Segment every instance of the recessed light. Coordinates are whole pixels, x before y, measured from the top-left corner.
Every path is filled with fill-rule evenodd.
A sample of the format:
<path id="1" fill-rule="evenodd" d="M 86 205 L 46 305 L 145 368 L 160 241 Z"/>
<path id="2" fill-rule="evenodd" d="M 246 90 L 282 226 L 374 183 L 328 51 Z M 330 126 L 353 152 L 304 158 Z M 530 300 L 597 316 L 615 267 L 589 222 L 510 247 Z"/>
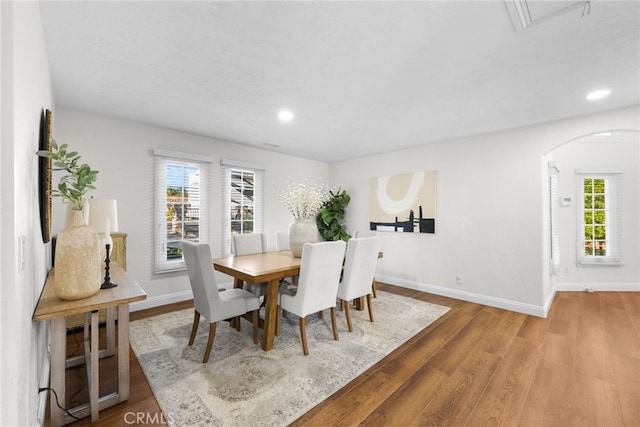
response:
<path id="1" fill-rule="evenodd" d="M 278 118 L 282 121 L 286 122 L 291 121 L 293 117 L 293 113 L 291 111 L 285 110 L 283 110 L 278 113 Z"/>
<path id="2" fill-rule="evenodd" d="M 601 89 L 603 90 L 597 90 L 590 93 L 586 96 L 586 99 L 591 100 L 595 100 L 603 98 L 609 95 L 610 94 L 610 90 L 606 89 Z"/>

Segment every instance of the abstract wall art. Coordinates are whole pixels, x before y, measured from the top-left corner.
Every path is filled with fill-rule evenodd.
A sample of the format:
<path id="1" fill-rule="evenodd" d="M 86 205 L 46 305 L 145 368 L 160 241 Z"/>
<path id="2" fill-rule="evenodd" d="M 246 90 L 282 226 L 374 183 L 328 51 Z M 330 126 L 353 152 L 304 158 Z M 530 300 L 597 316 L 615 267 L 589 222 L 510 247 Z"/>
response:
<path id="1" fill-rule="evenodd" d="M 380 231 L 421 233 L 435 233 L 436 205 L 436 171 L 419 172 L 372 178 L 370 182 L 370 229 Z"/>

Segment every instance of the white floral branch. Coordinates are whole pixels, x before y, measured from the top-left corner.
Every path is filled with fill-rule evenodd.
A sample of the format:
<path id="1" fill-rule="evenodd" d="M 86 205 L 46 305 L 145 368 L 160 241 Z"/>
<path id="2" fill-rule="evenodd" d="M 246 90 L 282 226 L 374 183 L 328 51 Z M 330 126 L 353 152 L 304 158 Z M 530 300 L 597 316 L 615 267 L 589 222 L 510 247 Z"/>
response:
<path id="1" fill-rule="evenodd" d="M 330 190 L 328 186 L 319 182 L 311 183 L 307 178 L 293 183 L 290 179 L 287 179 L 286 187 L 282 189 L 276 187 L 276 195 L 278 199 L 291 213 L 295 219 L 306 219 L 315 218 L 318 213 L 324 204 L 330 197 Z"/>

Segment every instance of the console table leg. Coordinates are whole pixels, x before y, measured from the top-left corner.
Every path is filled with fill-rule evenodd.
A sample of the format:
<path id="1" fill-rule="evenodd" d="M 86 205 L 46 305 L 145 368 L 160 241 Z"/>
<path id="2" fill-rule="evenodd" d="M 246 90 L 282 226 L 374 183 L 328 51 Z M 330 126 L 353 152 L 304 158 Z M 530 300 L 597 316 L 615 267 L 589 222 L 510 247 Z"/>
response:
<path id="1" fill-rule="evenodd" d="M 111 356 L 115 354 L 115 311 L 116 307 L 108 307 L 106 310 L 106 348 L 103 353 L 103 357 Z"/>
<path id="2" fill-rule="evenodd" d="M 85 313 L 85 356 L 89 390 L 90 408 L 92 422 L 98 421 L 99 417 L 99 348 L 98 344 L 99 332 L 99 324 L 98 311 L 95 310 L 90 313 Z"/>
<path id="3" fill-rule="evenodd" d="M 118 306 L 118 335 L 118 361 L 118 387 L 119 401 L 122 402 L 129 399 L 129 383 L 130 379 L 129 372 L 129 304 L 122 304 Z"/>
<path id="4" fill-rule="evenodd" d="M 64 406 L 66 393 L 65 382 L 66 344 L 66 317 L 57 317 L 50 320 L 51 324 L 51 383 L 50 387 L 55 391 L 61 400 L 61 404 Z M 51 425 L 54 427 L 65 425 L 65 413 L 56 405 L 56 397 L 54 393 L 50 391 L 50 407 Z"/>

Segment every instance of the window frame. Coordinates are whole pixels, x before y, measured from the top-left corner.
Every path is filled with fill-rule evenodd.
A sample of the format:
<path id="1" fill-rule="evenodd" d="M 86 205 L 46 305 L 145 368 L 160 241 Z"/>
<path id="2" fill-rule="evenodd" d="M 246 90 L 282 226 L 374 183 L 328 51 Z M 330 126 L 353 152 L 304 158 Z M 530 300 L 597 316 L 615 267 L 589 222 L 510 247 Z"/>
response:
<path id="1" fill-rule="evenodd" d="M 263 166 L 251 163 L 237 161 L 229 159 L 221 159 L 222 179 L 221 189 L 222 199 L 222 213 L 221 211 L 222 225 L 221 252 L 224 256 L 228 256 L 232 254 L 231 236 L 232 235 L 230 214 L 231 210 L 231 187 L 232 181 L 231 176 L 232 172 L 237 171 L 244 173 L 250 173 L 254 174 L 253 193 L 253 233 L 264 232 L 264 180 L 265 170 Z"/>
<path id="2" fill-rule="evenodd" d="M 193 240 L 202 243 L 209 243 L 209 228 L 211 220 L 210 202 L 211 198 L 211 169 L 212 161 L 208 157 L 194 154 L 184 153 L 160 149 L 154 149 L 154 157 L 153 224 L 154 224 L 153 243 L 154 272 L 158 274 L 186 270 L 186 265 L 183 258 L 177 259 L 167 259 L 167 229 L 168 225 L 167 214 L 167 190 L 168 186 L 166 170 L 168 164 L 175 164 L 199 168 L 198 203 L 198 238 Z M 186 239 L 182 236 L 181 241 Z"/>
<path id="3" fill-rule="evenodd" d="M 615 170 L 576 170 L 577 193 L 579 202 L 577 206 L 577 265 L 610 265 L 615 266 L 622 265 L 620 219 L 621 221 L 621 202 L 622 172 Z M 605 220 L 603 225 L 598 225 L 606 228 L 605 235 L 606 255 L 585 255 L 586 238 L 585 240 L 585 227 L 589 225 L 585 221 L 585 212 L 596 210 L 592 208 L 586 208 L 584 187 L 586 179 L 605 180 L 604 203 Z"/>

